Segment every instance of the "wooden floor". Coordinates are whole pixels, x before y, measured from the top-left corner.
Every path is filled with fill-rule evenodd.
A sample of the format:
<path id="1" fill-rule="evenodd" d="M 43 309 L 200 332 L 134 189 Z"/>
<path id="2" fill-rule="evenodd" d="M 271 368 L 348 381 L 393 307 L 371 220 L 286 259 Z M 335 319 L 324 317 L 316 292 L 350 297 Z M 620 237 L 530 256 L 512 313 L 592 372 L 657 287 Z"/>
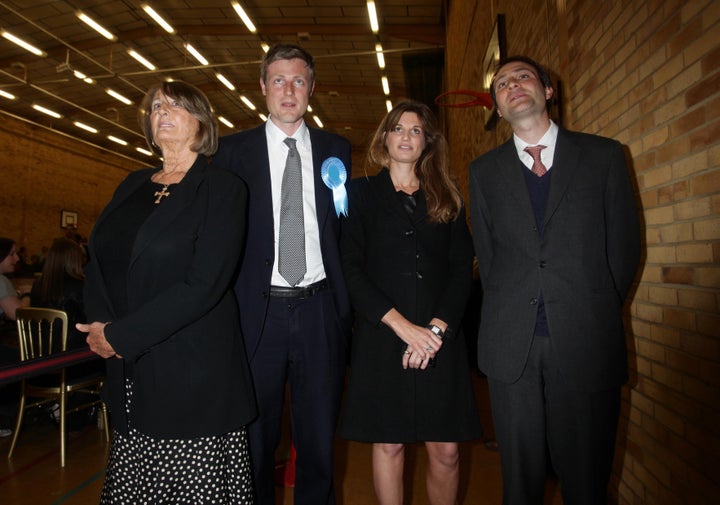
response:
<path id="1" fill-rule="evenodd" d="M 0 505 L 74 505 L 97 504 L 103 481 L 108 448 L 101 431 L 92 426 L 68 438 L 66 467 L 59 467 L 59 441 L 57 429 L 50 421 L 37 416 L 22 432 L 12 460 L 7 459 L 11 436 L 0 439 Z M 486 382 L 482 377 L 474 377 L 486 440 L 462 444 L 462 467 L 460 503 L 470 505 L 501 504 L 501 480 L 498 454 L 492 441 L 493 436 Z M 370 445 L 338 440 L 336 446 L 336 491 L 339 505 L 364 505 L 376 503 L 372 483 Z M 409 447 L 406 454 L 406 504 L 428 505 L 424 484 L 425 454 L 423 447 Z M 278 487 L 277 505 L 292 505 L 292 489 Z M 559 493 L 554 489 L 549 489 L 546 504 L 561 505 Z"/>

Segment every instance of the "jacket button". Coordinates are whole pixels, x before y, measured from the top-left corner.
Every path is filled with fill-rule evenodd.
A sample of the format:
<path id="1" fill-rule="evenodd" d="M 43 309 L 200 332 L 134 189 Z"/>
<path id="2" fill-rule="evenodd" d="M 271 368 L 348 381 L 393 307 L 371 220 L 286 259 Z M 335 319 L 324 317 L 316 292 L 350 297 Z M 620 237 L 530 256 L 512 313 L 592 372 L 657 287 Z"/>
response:
<path id="1" fill-rule="evenodd" d="M 539 260 L 539 267 L 541 268 L 545 268 L 546 264 L 545 260 L 541 260 L 540 262 Z"/>
<path id="2" fill-rule="evenodd" d="M 530 301 L 530 305 L 537 305 L 538 303 L 538 299 L 536 298 L 532 298 Z"/>
<path id="3" fill-rule="evenodd" d="M 422 272 L 418 271 L 416 274 L 416 275 L 418 279 L 422 279 L 423 277 L 423 276 Z"/>
<path id="4" fill-rule="evenodd" d="M 405 232 L 405 236 L 410 236 L 414 234 L 414 230 L 408 230 Z"/>

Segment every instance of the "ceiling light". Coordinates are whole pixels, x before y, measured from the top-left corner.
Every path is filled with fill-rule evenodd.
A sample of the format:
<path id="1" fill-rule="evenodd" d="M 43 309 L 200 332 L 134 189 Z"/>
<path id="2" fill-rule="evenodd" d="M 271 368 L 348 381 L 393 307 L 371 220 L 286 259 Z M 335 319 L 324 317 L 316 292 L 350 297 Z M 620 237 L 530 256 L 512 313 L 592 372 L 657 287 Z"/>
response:
<path id="1" fill-rule="evenodd" d="M 148 156 L 153 156 L 153 153 L 150 151 L 144 148 L 140 147 L 136 147 L 136 151 L 137 151 Z"/>
<path id="2" fill-rule="evenodd" d="M 307 110 L 308 112 L 312 112 L 313 110 L 310 104 L 307 105 Z"/>
<path id="3" fill-rule="evenodd" d="M 209 61 L 201 54 L 190 44 L 186 43 L 184 47 L 185 47 L 188 51 L 197 61 L 203 65 L 208 65 Z"/>
<path id="4" fill-rule="evenodd" d="M 77 127 L 86 131 L 93 133 L 97 133 L 99 131 L 95 128 L 78 121 L 74 121 L 73 124 Z"/>
<path id="5" fill-rule="evenodd" d="M 316 115 L 314 115 L 313 118 L 315 122 L 319 128 L 323 128 L 323 124 L 319 117 Z"/>
<path id="6" fill-rule="evenodd" d="M 222 116 L 219 116 L 218 118 L 218 122 L 219 121 L 225 125 L 230 128 L 234 128 L 234 126 L 232 123 Z"/>
<path id="7" fill-rule="evenodd" d="M 393 106 L 392 101 L 388 99 L 387 101 L 386 99 L 386 108 L 387 112 L 390 112 L 392 110 Z"/>
<path id="8" fill-rule="evenodd" d="M 145 67 L 149 70 L 152 71 L 156 70 L 156 66 L 150 62 L 145 58 L 134 50 L 129 48 L 128 54 Z"/>
<path id="9" fill-rule="evenodd" d="M 260 113 L 259 116 L 260 119 L 264 122 L 265 122 L 269 119 L 268 118 L 265 114 Z"/>
<path id="10" fill-rule="evenodd" d="M 216 73 L 216 75 L 217 79 L 221 81 L 225 86 L 231 90 L 235 91 L 235 86 L 225 77 L 221 74 L 220 73 Z"/>
<path id="11" fill-rule="evenodd" d="M 0 33 L 4 38 L 12 42 L 26 50 L 40 57 L 46 57 L 47 53 L 30 44 L 3 29 Z"/>
<path id="12" fill-rule="evenodd" d="M 110 40 L 115 40 L 116 37 L 106 29 L 91 18 L 85 14 L 81 12 L 77 12 L 76 15 L 78 18 L 96 31 L 104 37 Z"/>
<path id="13" fill-rule="evenodd" d="M 381 79 L 383 91 L 385 95 L 389 95 L 390 93 L 388 80 L 386 76 L 382 76 L 382 79 Z"/>
<path id="14" fill-rule="evenodd" d="M 239 97 L 247 107 L 254 111 L 255 109 L 256 111 L 256 106 L 245 96 L 243 95 Z"/>
<path id="15" fill-rule="evenodd" d="M 174 28 L 161 17 L 152 7 L 147 4 L 142 4 L 141 6 L 144 11 L 158 24 L 168 33 L 173 33 L 175 32 Z"/>
<path id="16" fill-rule="evenodd" d="M 266 53 L 269 51 L 270 47 L 267 43 L 263 42 L 261 43 L 261 47 L 264 53 Z"/>
<path id="17" fill-rule="evenodd" d="M 111 135 L 108 135 L 107 138 L 112 141 L 121 145 L 126 146 L 128 143 L 125 141 L 121 139 Z"/>
<path id="18" fill-rule="evenodd" d="M 378 65 L 380 69 L 384 69 L 385 67 L 385 62 L 382 45 L 378 43 L 375 46 L 376 53 L 377 57 Z"/>
<path id="19" fill-rule="evenodd" d="M 377 34 L 379 30 L 378 18 L 377 17 L 375 2 L 371 0 L 367 2 L 367 7 L 369 18 L 371 29 L 373 33 Z"/>
<path id="20" fill-rule="evenodd" d="M 127 105 L 132 105 L 133 102 L 129 99 L 111 89 L 107 88 L 109 89 L 106 89 L 106 93 Z"/>
<path id="21" fill-rule="evenodd" d="M 16 97 L 16 96 L 10 93 L 3 90 L 0 90 L 0 96 L 10 100 L 14 100 Z"/>
<path id="22" fill-rule="evenodd" d="M 56 112 L 37 104 L 33 104 L 32 107 L 36 110 L 43 113 L 58 119 L 62 117 L 62 115 Z"/>
<path id="23" fill-rule="evenodd" d="M 91 78 L 87 76 L 83 73 L 79 71 L 75 70 L 73 70 L 73 74 L 76 78 L 80 79 L 89 84 L 94 84 L 95 81 Z"/>
<path id="24" fill-rule="evenodd" d="M 252 21 L 238 2 L 232 2 L 232 6 L 247 28 L 251 33 L 255 33 L 258 31 Z"/>

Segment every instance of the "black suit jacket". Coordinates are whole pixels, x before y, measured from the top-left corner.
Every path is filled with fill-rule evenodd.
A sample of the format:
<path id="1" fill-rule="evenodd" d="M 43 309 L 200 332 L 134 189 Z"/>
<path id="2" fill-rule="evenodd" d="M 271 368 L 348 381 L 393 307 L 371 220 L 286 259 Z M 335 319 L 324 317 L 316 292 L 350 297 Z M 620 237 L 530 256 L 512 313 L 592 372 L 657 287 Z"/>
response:
<path id="1" fill-rule="evenodd" d="M 220 434 L 239 429 L 255 416 L 255 404 L 232 285 L 242 245 L 246 215 L 247 192 L 241 180 L 226 172 L 209 166 L 206 157 L 200 156 L 184 178 L 146 220 L 137 232 L 127 273 L 128 314 L 117 319 L 98 263 L 93 231 L 89 243 L 89 262 L 86 268 L 85 301 L 89 321 L 111 322 L 105 329 L 107 340 L 124 360 L 109 358 L 107 392 L 116 430 L 127 432 L 125 409 L 125 378 L 130 373 L 133 381 L 132 413 L 134 426 L 144 433 L 160 438 L 186 438 Z M 103 220 L 158 169 L 144 169 L 130 174 L 118 187 L 111 201 L 98 218 L 95 229 L 103 226 Z"/>
<path id="2" fill-rule="evenodd" d="M 274 255 L 274 229 L 268 149 L 264 124 L 256 128 L 221 138 L 219 149 L 212 162 L 237 174 L 246 182 L 249 191 L 248 224 L 246 244 L 241 267 L 235 288 L 241 309 L 241 322 L 249 357 L 253 356 L 261 337 L 267 312 Z M 351 309 L 341 265 L 338 244 L 339 239 L 340 221 L 335 211 L 332 192 L 322 180 L 320 169 L 323 161 L 332 155 L 341 159 L 348 171 L 348 181 L 351 168 L 350 145 L 346 138 L 317 129 L 309 127 L 314 167 L 316 209 L 324 268 L 334 302 L 336 323 L 345 340 L 349 337 L 351 329 Z M 339 344 L 347 347 L 347 341 Z"/>
<path id="3" fill-rule="evenodd" d="M 472 162 L 470 166 L 470 202 L 473 236 L 484 293 L 478 344 L 479 366 L 489 377 L 511 383 L 519 378 L 527 359 L 533 335 L 538 301 L 542 292 L 554 353 L 569 387 L 585 391 L 596 391 L 620 385 L 627 380 L 627 361 L 621 309 L 637 269 L 640 252 L 638 213 L 623 152 L 619 143 L 605 138 L 561 129 L 558 134 L 542 237 L 538 232 L 523 173 L 524 167 L 519 159 L 512 139 Z"/>

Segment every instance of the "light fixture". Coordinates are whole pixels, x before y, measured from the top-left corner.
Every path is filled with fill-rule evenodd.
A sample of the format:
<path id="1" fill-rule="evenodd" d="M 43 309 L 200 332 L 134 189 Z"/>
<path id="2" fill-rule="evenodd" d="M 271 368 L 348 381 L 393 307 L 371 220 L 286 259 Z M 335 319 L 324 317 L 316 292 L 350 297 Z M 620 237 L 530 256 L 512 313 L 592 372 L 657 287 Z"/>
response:
<path id="1" fill-rule="evenodd" d="M 240 98 L 243 103 L 250 109 L 254 111 L 255 109 L 256 111 L 256 107 L 246 96 L 242 95 L 241 95 Z"/>
<path id="2" fill-rule="evenodd" d="M 384 70 L 385 66 L 385 62 L 382 45 L 378 43 L 378 44 L 375 45 L 375 49 L 379 68 Z"/>
<path id="3" fill-rule="evenodd" d="M 7 99 L 12 100 L 16 99 L 16 96 L 10 93 L 3 90 L 0 90 L 0 96 L 1 96 Z"/>
<path id="4" fill-rule="evenodd" d="M 229 128 L 234 128 L 234 125 L 228 120 L 222 116 L 220 116 L 219 115 L 218 120 Z"/>
<path id="5" fill-rule="evenodd" d="M 318 116 L 316 115 L 314 115 L 313 118 L 315 122 L 319 128 L 323 128 L 324 127 L 322 122 Z"/>
<path id="6" fill-rule="evenodd" d="M 144 148 L 140 147 L 135 147 L 136 151 L 141 153 L 147 156 L 153 156 L 153 153 L 150 151 Z"/>
<path id="7" fill-rule="evenodd" d="M 313 110 L 310 104 L 307 105 L 307 110 L 308 112 L 312 112 Z"/>
<path id="8" fill-rule="evenodd" d="M 99 24 L 91 18 L 85 14 L 81 12 L 77 12 L 76 15 L 78 18 L 104 37 L 109 40 L 114 40 L 117 38 L 105 28 Z"/>
<path id="9" fill-rule="evenodd" d="M 245 12 L 241 5 L 237 2 L 233 1 L 232 6 L 247 28 L 251 33 L 256 33 L 257 29 L 250 18 Z"/>
<path id="10" fill-rule="evenodd" d="M 382 76 L 381 80 L 382 84 L 383 91 L 385 95 L 389 95 L 390 93 L 388 80 L 386 76 Z"/>
<path id="11" fill-rule="evenodd" d="M 379 26 L 378 21 L 376 9 L 375 2 L 371 0 L 367 1 L 367 7 L 369 18 L 371 29 L 374 34 L 377 34 L 379 30 Z"/>
<path id="12" fill-rule="evenodd" d="M 62 115 L 58 113 L 43 106 L 37 104 L 33 104 L 32 107 L 34 109 L 45 114 L 58 119 L 62 117 Z"/>
<path id="13" fill-rule="evenodd" d="M 185 47 L 190 54 L 200 63 L 203 65 L 208 65 L 209 61 L 190 44 L 186 43 L 184 47 Z"/>
<path id="14" fill-rule="evenodd" d="M 161 17 L 152 7 L 147 4 L 142 4 L 141 6 L 144 11 L 159 25 L 167 32 L 171 34 L 175 32 L 174 28 Z"/>
<path id="15" fill-rule="evenodd" d="M 132 49 L 128 49 L 127 53 L 137 61 L 149 70 L 152 71 L 156 70 L 156 66 L 150 62 L 145 58 L 134 50 Z"/>
<path id="16" fill-rule="evenodd" d="M 226 77 L 219 73 L 216 73 L 216 78 L 222 82 L 227 88 L 233 91 L 235 90 L 235 87 Z"/>
<path id="17" fill-rule="evenodd" d="M 266 53 L 269 51 L 270 47 L 267 43 L 263 42 L 261 43 L 261 47 L 264 53 Z"/>
<path id="18" fill-rule="evenodd" d="M 112 141 L 118 144 L 125 146 L 128 144 L 126 141 L 114 136 L 110 135 L 108 135 L 107 138 Z"/>
<path id="19" fill-rule="evenodd" d="M 106 93 L 127 105 L 132 105 L 133 102 L 129 99 L 117 92 L 109 88 L 107 90 L 106 88 Z"/>
<path id="20" fill-rule="evenodd" d="M 78 121 L 74 121 L 73 124 L 77 127 L 91 133 L 97 133 L 98 131 L 97 129 L 91 126 L 90 126 Z"/>
<path id="21" fill-rule="evenodd" d="M 388 99 L 387 101 L 386 99 L 386 106 L 387 112 L 390 112 L 392 110 L 393 106 L 392 101 Z"/>
<path id="22" fill-rule="evenodd" d="M 7 31 L 3 29 L 0 33 L 5 39 L 12 42 L 26 50 L 40 57 L 46 57 L 47 53 L 28 43 L 18 37 Z"/>
<path id="23" fill-rule="evenodd" d="M 263 122 L 265 122 L 269 119 L 268 118 L 265 114 L 261 113 L 260 112 L 259 117 Z"/>
<path id="24" fill-rule="evenodd" d="M 77 70 L 73 70 L 73 75 L 77 78 L 89 84 L 94 84 L 95 82 L 94 80 L 83 73 Z"/>

